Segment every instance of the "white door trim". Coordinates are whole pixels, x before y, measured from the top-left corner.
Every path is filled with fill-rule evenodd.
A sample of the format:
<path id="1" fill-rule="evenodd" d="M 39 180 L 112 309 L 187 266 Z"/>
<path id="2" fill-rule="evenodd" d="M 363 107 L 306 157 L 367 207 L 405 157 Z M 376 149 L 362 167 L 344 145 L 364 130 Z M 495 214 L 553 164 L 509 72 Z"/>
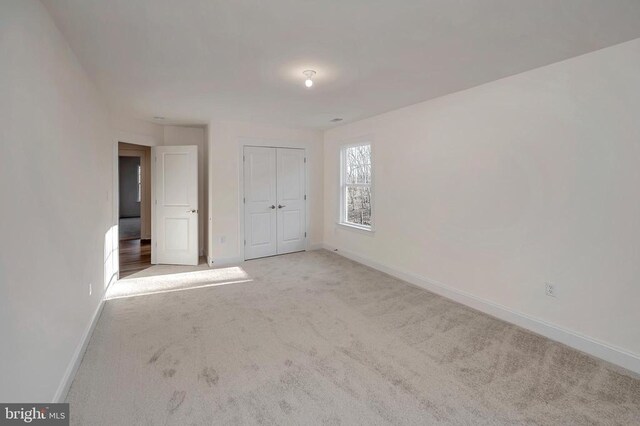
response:
<path id="1" fill-rule="evenodd" d="M 238 240 L 240 257 L 236 258 L 226 258 L 214 260 L 216 265 L 236 263 L 245 261 L 245 249 L 244 242 L 245 238 L 244 213 L 244 165 L 243 156 L 245 147 L 294 148 L 304 150 L 305 156 L 307 160 L 305 170 L 305 185 L 307 197 L 305 201 L 305 231 L 307 234 L 305 241 L 305 250 L 311 250 L 309 243 L 309 224 L 310 226 L 309 202 L 313 194 L 310 194 L 309 169 L 309 163 L 308 150 L 300 143 L 283 141 L 265 140 L 249 138 L 241 138 L 238 144 L 238 161 L 240 165 L 239 170 L 238 212 L 237 216 L 239 225 L 238 230 Z"/>

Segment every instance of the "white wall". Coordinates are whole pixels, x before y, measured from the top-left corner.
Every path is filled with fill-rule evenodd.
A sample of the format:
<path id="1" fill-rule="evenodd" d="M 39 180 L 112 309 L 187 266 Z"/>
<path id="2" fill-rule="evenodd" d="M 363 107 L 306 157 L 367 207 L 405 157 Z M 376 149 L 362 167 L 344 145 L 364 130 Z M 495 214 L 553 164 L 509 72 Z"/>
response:
<path id="1" fill-rule="evenodd" d="M 6 0 L 0 6 L 0 197 L 2 201 L 0 224 L 0 356 L 0 402 L 50 401 L 59 396 L 87 329 L 99 305 L 110 271 L 102 263 L 108 263 L 112 214 L 112 165 L 113 144 L 108 113 L 83 70 L 40 2 L 33 0 Z M 94 291 L 89 294 L 90 282 Z"/>
<path id="2" fill-rule="evenodd" d="M 164 145 L 176 146 L 185 145 L 196 145 L 198 148 L 198 188 L 199 242 L 201 254 L 205 251 L 205 241 L 207 218 L 207 192 L 208 194 L 206 177 L 207 173 L 206 166 L 206 153 L 205 127 L 164 126 Z"/>
<path id="3" fill-rule="evenodd" d="M 325 135 L 325 243 L 396 271 L 402 271 L 580 334 L 637 357 L 640 353 L 640 72 L 640 39 L 327 131 Z M 339 146 L 344 142 L 367 135 L 373 140 L 375 184 L 375 234 L 370 236 L 336 227 L 338 194 Z M 556 284 L 557 298 L 545 296 L 544 281 L 551 281 Z"/>
<path id="4" fill-rule="evenodd" d="M 109 119 L 115 141 L 145 146 L 156 146 L 164 144 L 164 126 L 162 125 L 149 122 L 124 116 L 111 112 Z"/>
<path id="5" fill-rule="evenodd" d="M 307 214 L 309 247 L 317 247 L 322 243 L 323 211 L 323 160 L 322 133 L 314 130 L 301 130 L 246 123 L 230 122 L 212 122 L 209 127 L 209 194 L 210 244 L 209 255 L 216 264 L 221 264 L 243 260 L 244 250 L 242 189 L 240 185 L 242 169 L 241 146 L 246 145 L 277 146 L 285 147 L 305 148 L 307 159 L 307 184 L 308 206 Z"/>

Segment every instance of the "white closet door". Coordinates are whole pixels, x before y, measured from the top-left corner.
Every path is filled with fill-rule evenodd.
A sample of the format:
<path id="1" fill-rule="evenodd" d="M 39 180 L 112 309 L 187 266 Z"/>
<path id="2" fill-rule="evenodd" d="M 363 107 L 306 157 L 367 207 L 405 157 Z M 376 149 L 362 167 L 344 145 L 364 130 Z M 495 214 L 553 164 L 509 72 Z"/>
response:
<path id="1" fill-rule="evenodd" d="M 276 149 L 265 147 L 244 147 L 244 172 L 245 238 L 245 259 L 250 259 L 268 256 L 277 254 L 276 220 L 277 211 L 276 189 Z"/>
<path id="2" fill-rule="evenodd" d="M 305 179 L 305 150 L 299 149 L 277 148 L 277 253 L 282 254 L 305 250 L 306 211 Z"/>

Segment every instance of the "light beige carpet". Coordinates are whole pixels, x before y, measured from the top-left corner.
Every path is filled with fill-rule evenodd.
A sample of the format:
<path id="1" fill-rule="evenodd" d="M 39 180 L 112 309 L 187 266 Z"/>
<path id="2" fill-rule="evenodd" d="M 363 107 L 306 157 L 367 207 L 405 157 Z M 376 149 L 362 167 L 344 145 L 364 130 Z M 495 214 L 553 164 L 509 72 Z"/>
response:
<path id="1" fill-rule="evenodd" d="M 142 273 L 139 296 L 125 297 L 135 293 L 134 279 L 119 282 L 111 293 L 116 298 L 107 302 L 69 394 L 72 425 L 333 424 L 337 425 L 414 424 L 528 424 L 640 424 L 640 381 L 616 367 L 363 266 L 324 250 L 249 261 L 234 269 L 204 270 L 166 269 L 158 284 L 160 292 L 153 295 L 154 283 Z"/>

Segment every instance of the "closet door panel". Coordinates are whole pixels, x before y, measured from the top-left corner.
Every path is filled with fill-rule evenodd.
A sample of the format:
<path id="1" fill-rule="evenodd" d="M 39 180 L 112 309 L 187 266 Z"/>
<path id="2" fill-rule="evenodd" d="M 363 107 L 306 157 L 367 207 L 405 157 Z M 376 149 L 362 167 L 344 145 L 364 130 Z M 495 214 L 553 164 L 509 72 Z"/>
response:
<path id="1" fill-rule="evenodd" d="M 306 217 L 305 158 L 305 151 L 301 149 L 277 148 L 277 253 L 282 254 L 305 250 L 306 246 Z"/>
<path id="2" fill-rule="evenodd" d="M 277 254 L 277 211 L 276 204 L 277 200 L 276 165 L 276 149 L 267 147 L 245 147 L 243 159 L 244 163 L 244 187 L 245 259 L 250 259 L 268 256 Z"/>

